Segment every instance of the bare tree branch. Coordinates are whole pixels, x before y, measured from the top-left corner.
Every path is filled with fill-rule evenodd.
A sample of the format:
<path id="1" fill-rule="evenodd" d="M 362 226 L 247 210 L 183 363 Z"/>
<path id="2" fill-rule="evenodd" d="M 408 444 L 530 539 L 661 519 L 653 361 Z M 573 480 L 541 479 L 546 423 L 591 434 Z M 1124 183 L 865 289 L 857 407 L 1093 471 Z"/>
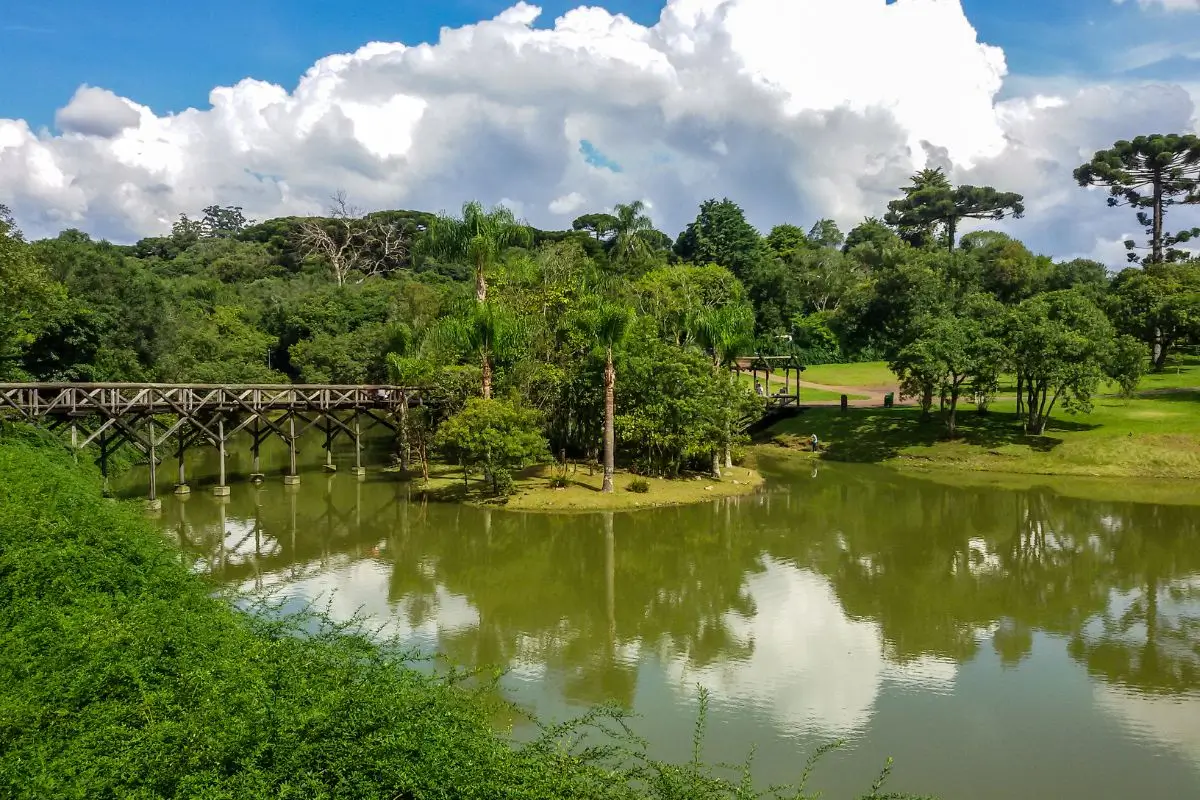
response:
<path id="1" fill-rule="evenodd" d="M 395 222 L 372 218 L 361 209 L 349 203 L 346 193 L 340 190 L 333 196 L 328 218 L 308 218 L 300 223 L 299 243 L 305 254 L 319 256 L 329 264 L 333 277 L 339 286 L 348 281 L 360 282 L 370 275 L 382 274 L 400 268 L 409 250 L 402 227 Z"/>

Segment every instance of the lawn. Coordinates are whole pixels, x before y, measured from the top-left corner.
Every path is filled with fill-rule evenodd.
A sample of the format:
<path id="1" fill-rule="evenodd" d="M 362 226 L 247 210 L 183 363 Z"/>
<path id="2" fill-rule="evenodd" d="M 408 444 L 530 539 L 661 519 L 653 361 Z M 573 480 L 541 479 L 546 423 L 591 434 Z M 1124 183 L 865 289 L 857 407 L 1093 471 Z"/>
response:
<path id="1" fill-rule="evenodd" d="M 725 497 L 753 493 L 764 481 L 755 470 L 741 467 L 724 470 L 722 479 L 716 480 L 704 475 L 689 475 L 678 479 L 644 478 L 650 488 L 644 494 L 630 491 L 630 486 L 637 476 L 620 470 L 614 476 L 614 493 L 602 494 L 602 471 L 581 466 L 567 468 L 567 487 L 555 488 L 549 483 L 556 470 L 552 464 L 534 467 L 517 474 L 515 491 L 508 498 L 493 498 L 481 480 L 473 479 L 465 487 L 458 468 L 432 463 L 429 483 L 423 482 L 419 475 L 414 479 L 414 489 L 428 492 L 430 499 L 502 507 L 510 510 L 568 512 L 595 511 L 620 511 L 689 504 Z"/>
<path id="2" fill-rule="evenodd" d="M 980 417 L 969 404 L 959 414 L 960 437 L 949 442 L 939 418 L 922 424 L 918 408 L 852 409 L 845 413 L 835 408 L 813 408 L 792 419 L 782 421 L 758 437 L 764 443 L 781 434 L 799 449 L 814 431 L 825 445 L 824 458 L 856 462 L 878 462 L 984 471 L 1052 475 L 1200 478 L 1200 391 L 1181 391 L 1166 395 L 1145 396 L 1129 400 L 1112 397 L 1098 398 L 1092 412 L 1083 416 L 1057 412 L 1043 436 L 1024 435 L 1015 414 L 1015 401 L 1010 398 L 997 401 L 989 414 Z"/>
<path id="3" fill-rule="evenodd" d="M 800 387 L 800 403 L 824 401 L 836 401 L 840 399 L 841 393 L 839 392 L 807 387 Z M 770 393 L 774 393 L 787 386 L 790 392 L 795 390 L 795 377 L 786 385 L 783 375 L 772 374 L 770 383 L 763 385 Z M 754 379 L 750 373 L 742 372 L 740 376 L 741 382 L 752 387 Z M 848 399 L 853 400 L 866 399 L 867 395 L 859 394 L 848 394 Z M 801 377 L 806 382 L 810 380 L 806 373 Z M 759 381 L 763 383 L 765 376 L 760 374 Z"/>
<path id="4" fill-rule="evenodd" d="M 833 386 L 858 387 L 876 389 L 894 388 L 899 381 L 884 361 L 843 364 L 810 365 L 802 375 L 804 381 Z"/>

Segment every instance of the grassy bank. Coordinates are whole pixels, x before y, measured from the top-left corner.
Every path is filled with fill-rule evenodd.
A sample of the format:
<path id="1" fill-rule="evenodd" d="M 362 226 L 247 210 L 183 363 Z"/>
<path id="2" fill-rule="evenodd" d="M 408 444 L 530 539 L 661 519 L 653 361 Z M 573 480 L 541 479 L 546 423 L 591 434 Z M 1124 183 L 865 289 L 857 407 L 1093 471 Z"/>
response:
<path id="1" fill-rule="evenodd" d="M 533 742 L 518 747 L 491 727 L 498 704 L 489 681 L 472 690 L 465 681 L 413 669 L 395 647 L 314 617 L 270 618 L 241 613 L 210 590 L 141 516 L 137 506 L 102 499 L 96 475 L 77 466 L 56 444 L 0 437 L 0 759 L 0 798 L 45 798 L 696 798 L 742 797 L 738 782 L 717 778 L 698 762 L 675 766 L 651 761 L 629 740 L 616 750 L 577 750 L 566 745 L 576 728 L 548 728 Z"/>
<path id="2" fill-rule="evenodd" d="M 1076 415 L 1057 414 L 1043 436 L 1024 435 L 1011 398 L 998 401 L 987 415 L 980 415 L 969 405 L 959 413 L 960 437 L 952 441 L 945 440 L 943 424 L 937 418 L 923 423 L 916 408 L 853 408 L 844 414 L 833 408 L 810 408 L 798 417 L 781 422 L 759 437 L 761 442 L 780 441 L 802 451 L 808 436 L 815 432 L 825 445 L 822 457 L 834 460 L 1026 474 L 1150 478 L 1200 478 L 1200 391 L 1175 390 L 1166 394 L 1146 394 L 1130 400 L 1112 397 L 1099 398 L 1092 413 Z"/>
<path id="3" fill-rule="evenodd" d="M 602 472 L 581 467 L 568 469 L 566 487 L 554 487 L 550 480 L 556 473 L 554 466 L 539 466 L 523 471 L 515 477 L 515 491 L 506 498 L 494 498 L 483 481 L 472 480 L 465 486 L 458 468 L 436 464 L 431 466 L 429 482 L 416 478 L 418 488 L 427 492 L 433 500 L 491 506 L 501 505 L 510 510 L 556 512 L 622 511 L 697 503 L 719 498 L 753 493 L 763 484 L 763 477 L 754 470 L 743 466 L 724 471 L 720 481 L 704 476 L 690 476 L 678 479 L 642 478 L 646 485 L 646 492 L 631 491 L 632 485 L 640 477 L 619 470 L 614 477 L 614 493 L 601 493 Z"/>

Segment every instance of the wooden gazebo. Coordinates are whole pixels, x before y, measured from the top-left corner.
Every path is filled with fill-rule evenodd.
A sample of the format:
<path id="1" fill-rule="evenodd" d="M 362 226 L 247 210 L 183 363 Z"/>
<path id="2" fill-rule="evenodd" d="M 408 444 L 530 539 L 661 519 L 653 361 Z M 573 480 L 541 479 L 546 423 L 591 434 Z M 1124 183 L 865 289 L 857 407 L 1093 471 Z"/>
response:
<path id="1" fill-rule="evenodd" d="M 756 387 L 762 386 L 764 395 L 768 399 L 768 408 L 785 408 L 791 406 L 798 406 L 800 402 L 800 375 L 806 368 L 795 354 L 766 356 L 757 353 L 753 358 L 741 359 L 736 363 L 738 372 L 751 372 Z M 784 387 L 776 392 L 771 392 L 771 376 L 781 371 L 784 373 Z M 759 373 L 764 374 L 765 384 L 759 384 Z M 791 379 L 795 373 L 794 386 Z"/>

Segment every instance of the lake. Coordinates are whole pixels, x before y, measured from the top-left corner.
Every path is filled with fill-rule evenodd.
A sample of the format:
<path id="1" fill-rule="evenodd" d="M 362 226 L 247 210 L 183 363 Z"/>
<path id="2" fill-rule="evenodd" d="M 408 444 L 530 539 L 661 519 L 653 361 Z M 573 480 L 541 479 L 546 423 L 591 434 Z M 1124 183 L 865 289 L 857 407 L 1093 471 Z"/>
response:
<path id="1" fill-rule="evenodd" d="M 421 501 L 407 483 L 377 471 L 363 479 L 308 471 L 299 487 L 284 487 L 276 475 L 259 488 L 236 479 L 230 498 L 216 498 L 200 488 L 183 500 L 166 494 L 159 524 L 215 583 L 248 592 L 273 591 L 296 601 L 320 599 L 340 618 L 361 612 L 410 646 L 442 653 L 457 664 L 503 666 L 506 696 L 546 718 L 560 721 L 607 700 L 628 708 L 655 755 L 686 760 L 701 686 L 711 691 L 706 754 L 713 761 L 740 762 L 755 745 L 755 776 L 764 784 L 795 780 L 809 752 L 834 739 L 846 744 L 821 762 L 810 785 L 834 799 L 864 793 L 889 755 L 896 760 L 889 789 L 933 793 L 945 798 L 1200 798 L 1200 507 L 1074 498 L 1052 489 L 960 486 L 872 466 L 767 464 L 768 487 L 759 495 L 682 508 L 594 515 L 519 514 Z M 214 466 L 209 458 L 194 467 L 202 475 Z"/>

